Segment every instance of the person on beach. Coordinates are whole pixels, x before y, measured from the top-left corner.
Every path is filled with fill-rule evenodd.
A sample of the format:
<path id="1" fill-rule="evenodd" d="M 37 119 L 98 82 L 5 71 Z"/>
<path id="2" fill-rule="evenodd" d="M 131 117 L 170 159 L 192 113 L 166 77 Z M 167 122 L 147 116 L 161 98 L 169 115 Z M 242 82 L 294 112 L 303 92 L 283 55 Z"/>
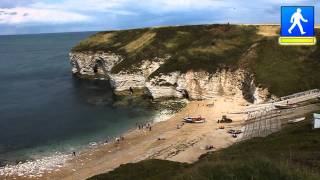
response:
<path id="1" fill-rule="evenodd" d="M 76 155 L 76 152 L 74 150 L 72 154 L 75 158 Z"/>
<path id="2" fill-rule="evenodd" d="M 131 86 L 129 89 L 131 95 L 133 95 L 133 88 Z"/>
<path id="3" fill-rule="evenodd" d="M 149 131 L 153 130 L 152 129 L 151 125 L 150 127 L 149 125 Z"/>

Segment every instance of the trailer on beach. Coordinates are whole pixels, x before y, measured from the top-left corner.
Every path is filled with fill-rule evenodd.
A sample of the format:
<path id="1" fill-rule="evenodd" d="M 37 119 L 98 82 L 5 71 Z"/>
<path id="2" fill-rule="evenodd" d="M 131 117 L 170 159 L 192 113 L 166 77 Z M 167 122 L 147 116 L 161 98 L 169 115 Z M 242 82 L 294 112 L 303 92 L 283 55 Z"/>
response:
<path id="1" fill-rule="evenodd" d="M 320 114 L 314 113 L 313 116 L 314 118 L 312 123 L 313 125 L 313 129 L 317 129 L 320 128 Z"/>

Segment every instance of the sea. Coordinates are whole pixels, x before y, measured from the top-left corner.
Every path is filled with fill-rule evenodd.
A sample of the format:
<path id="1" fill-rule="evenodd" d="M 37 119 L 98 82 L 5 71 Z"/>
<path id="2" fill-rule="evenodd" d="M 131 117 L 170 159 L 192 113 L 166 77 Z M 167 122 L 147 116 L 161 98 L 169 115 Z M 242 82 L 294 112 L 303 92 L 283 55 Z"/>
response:
<path id="1" fill-rule="evenodd" d="M 90 80 L 82 80 L 72 75 L 68 54 L 71 48 L 95 32 L 82 32 L 80 33 L 60 33 L 54 34 L 20 35 L 0 36 L 0 166 L 36 160 L 58 154 L 71 154 L 73 151 L 77 152 L 89 147 L 93 144 L 101 143 L 108 139 L 116 137 L 133 128 L 138 124 L 150 121 L 154 118 L 156 113 L 150 104 L 144 100 L 139 101 L 125 100 L 114 97 L 108 81 Z"/>

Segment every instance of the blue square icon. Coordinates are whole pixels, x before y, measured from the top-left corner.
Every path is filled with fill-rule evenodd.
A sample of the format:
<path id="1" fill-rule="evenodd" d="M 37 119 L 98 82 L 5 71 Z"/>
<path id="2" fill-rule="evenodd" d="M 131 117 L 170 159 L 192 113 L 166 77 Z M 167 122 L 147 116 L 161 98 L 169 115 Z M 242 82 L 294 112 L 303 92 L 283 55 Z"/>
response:
<path id="1" fill-rule="evenodd" d="M 281 9 L 281 36 L 294 37 L 302 37 L 300 36 L 307 37 L 314 36 L 314 7 L 312 6 L 282 6 Z"/>

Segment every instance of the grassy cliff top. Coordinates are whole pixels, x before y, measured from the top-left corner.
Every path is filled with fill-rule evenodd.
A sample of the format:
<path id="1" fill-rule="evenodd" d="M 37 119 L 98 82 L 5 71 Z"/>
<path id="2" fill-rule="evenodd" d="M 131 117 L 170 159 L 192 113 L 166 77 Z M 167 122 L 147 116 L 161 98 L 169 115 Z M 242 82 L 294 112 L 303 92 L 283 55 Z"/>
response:
<path id="1" fill-rule="evenodd" d="M 320 88 L 320 50 L 319 46 L 302 47 L 286 47 L 278 45 L 278 36 L 279 26 L 265 25 L 261 26 L 255 25 L 195 25 L 191 26 L 162 27 L 116 31 L 100 32 L 84 40 L 71 50 L 74 52 L 86 52 L 90 51 L 95 52 L 99 51 L 108 52 L 112 52 L 123 56 L 124 60 L 115 66 L 111 71 L 115 73 L 125 70 L 134 71 L 134 67 L 138 65 L 143 60 L 157 61 L 156 57 L 161 58 L 170 57 L 152 76 L 162 73 L 169 73 L 175 71 L 185 72 L 189 70 L 202 70 L 210 72 L 214 72 L 222 68 L 226 68 L 233 70 L 240 68 L 244 68 L 255 74 L 258 85 L 269 88 L 273 94 L 280 96 L 304 90 L 315 88 Z"/>
<path id="2" fill-rule="evenodd" d="M 98 33 L 81 42 L 72 51 L 95 51 L 113 52 L 124 56 L 125 60 L 112 69 L 115 73 L 125 69 L 129 69 L 143 60 L 146 59 L 152 60 L 156 57 L 163 58 L 169 55 L 172 58 L 161 69 L 162 72 L 169 72 L 177 70 L 186 71 L 190 69 L 204 69 L 208 71 L 214 71 L 219 64 L 234 64 L 244 52 L 252 43 L 258 39 L 257 30 L 255 26 L 216 25 L 215 25 L 196 25 L 192 26 L 186 26 L 168 27 L 152 28 L 128 30 L 119 31 L 103 32 Z"/>

